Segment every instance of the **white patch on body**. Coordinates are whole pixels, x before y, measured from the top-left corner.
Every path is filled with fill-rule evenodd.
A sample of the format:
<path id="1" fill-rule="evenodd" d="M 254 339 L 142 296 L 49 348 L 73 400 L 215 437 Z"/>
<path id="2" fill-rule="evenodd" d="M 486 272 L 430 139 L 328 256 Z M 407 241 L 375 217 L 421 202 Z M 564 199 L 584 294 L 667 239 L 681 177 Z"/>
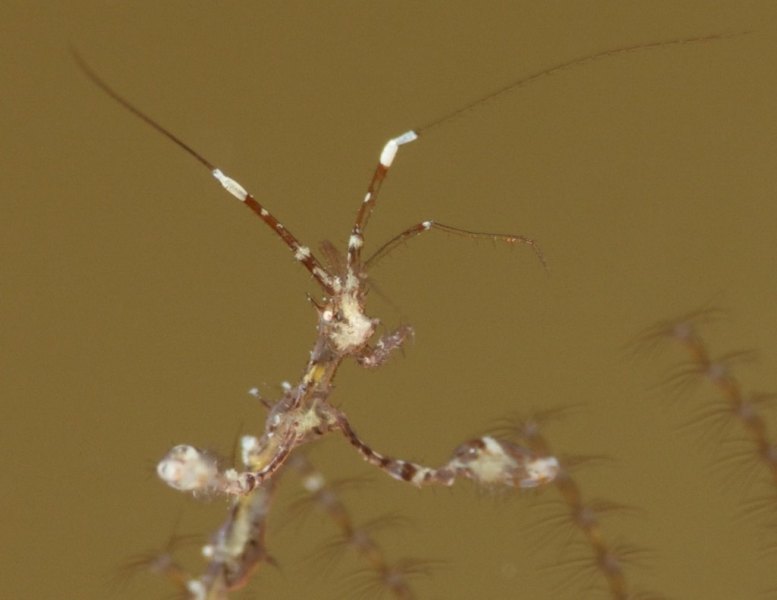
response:
<path id="1" fill-rule="evenodd" d="M 196 491 L 211 488 L 218 476 L 218 469 L 215 459 L 189 445 L 178 445 L 171 449 L 157 465 L 157 473 L 160 478 L 171 487 L 183 491 Z"/>
<path id="2" fill-rule="evenodd" d="M 381 153 L 379 161 L 382 166 L 388 169 L 391 165 L 396 156 L 398 149 L 398 144 L 394 139 L 390 139 L 385 145 Z"/>
<path id="3" fill-rule="evenodd" d="M 213 169 L 212 174 L 228 192 L 242 202 L 246 200 L 248 193 L 243 186 L 233 179 L 223 174 L 223 172 L 219 169 Z"/>
<path id="4" fill-rule="evenodd" d="M 495 438 L 488 436 L 481 438 L 485 447 L 479 456 L 470 466 L 471 470 L 477 475 L 477 480 L 482 483 L 488 484 L 495 483 L 504 483 L 505 479 L 505 473 L 509 472 L 517 467 L 517 462 L 510 456 L 505 451 L 502 445 Z"/>
<path id="5" fill-rule="evenodd" d="M 362 247 L 363 243 L 363 239 L 361 235 L 357 234 L 352 234 L 349 239 L 348 245 L 349 249 L 357 249 Z"/>
<path id="6" fill-rule="evenodd" d="M 309 248 L 305 246 L 299 246 L 296 250 L 294 256 L 297 261 L 301 261 L 305 260 L 311 256 L 311 252 Z"/>

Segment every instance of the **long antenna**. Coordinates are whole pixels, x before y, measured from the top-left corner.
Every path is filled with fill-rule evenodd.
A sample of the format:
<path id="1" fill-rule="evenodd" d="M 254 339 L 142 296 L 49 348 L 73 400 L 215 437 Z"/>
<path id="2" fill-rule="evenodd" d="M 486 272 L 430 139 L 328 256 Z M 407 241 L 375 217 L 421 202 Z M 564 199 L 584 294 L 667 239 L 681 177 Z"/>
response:
<path id="1" fill-rule="evenodd" d="M 217 168 L 200 154 L 180 139 L 137 108 L 114 90 L 104 81 L 95 72 L 74 47 L 70 47 L 70 51 L 78 65 L 88 78 L 99 87 L 107 94 L 129 111 L 176 144 L 202 164 L 212 172 Z"/>
<path id="2" fill-rule="evenodd" d="M 540 79 L 574 67 L 593 62 L 606 58 L 635 52 L 672 46 L 708 42 L 743 35 L 751 32 L 741 32 L 730 34 L 715 34 L 645 43 L 606 50 L 583 57 L 566 61 L 534 73 L 507 84 L 496 90 L 442 116 L 414 130 L 419 136 L 431 129 L 458 117 L 467 112 L 483 104 L 489 103 L 500 97 Z"/>
<path id="3" fill-rule="evenodd" d="M 295 259 L 302 264 L 325 291 L 330 295 L 334 292 L 336 283 L 334 277 L 326 270 L 308 247 L 301 244 L 295 236 L 239 183 L 226 175 L 217 167 L 171 132 L 137 108 L 100 78 L 82 57 L 75 48 L 71 47 L 71 52 L 78 65 L 88 78 L 119 104 L 177 145 L 207 168 L 215 179 L 232 195 L 251 209 L 292 250 Z"/>

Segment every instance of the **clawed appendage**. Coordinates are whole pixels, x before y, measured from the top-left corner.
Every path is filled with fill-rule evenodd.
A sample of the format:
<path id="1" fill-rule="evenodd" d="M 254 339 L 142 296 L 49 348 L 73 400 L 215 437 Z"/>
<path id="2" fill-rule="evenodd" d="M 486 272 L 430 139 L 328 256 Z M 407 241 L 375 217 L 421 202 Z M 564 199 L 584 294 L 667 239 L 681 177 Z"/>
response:
<path id="1" fill-rule="evenodd" d="M 559 472 L 560 466 L 557 457 L 538 455 L 526 448 L 509 441 L 486 436 L 468 441 L 456 448 L 451 459 L 441 467 L 435 468 L 379 454 L 357 437 L 348 423 L 342 418 L 341 431 L 367 462 L 381 469 L 393 478 L 416 486 L 433 485 L 451 486 L 457 478 L 465 478 L 487 486 L 501 485 L 522 489 L 532 489 L 553 482 Z M 240 472 L 232 468 L 221 472 L 208 453 L 188 445 L 177 445 L 158 463 L 158 475 L 170 486 L 180 491 L 199 493 L 212 492 L 243 497 L 257 488 L 278 469 Z M 252 452 L 260 455 L 261 442 L 253 436 L 243 436 L 243 457 Z"/>
<path id="2" fill-rule="evenodd" d="M 556 457 L 539 455 L 524 447 L 509 441 L 488 436 L 484 436 L 462 444 L 454 451 L 454 456 L 449 465 L 460 474 L 480 484 L 489 485 L 503 485 L 523 489 L 533 489 L 553 482 L 559 474 L 560 464 Z"/>
<path id="3" fill-rule="evenodd" d="M 213 175 L 233 196 L 250 207 L 291 249 L 296 260 L 306 267 L 324 291 L 324 299 L 311 301 L 318 314 L 318 335 L 300 383 L 288 389 L 283 398 L 273 406 L 266 421 L 264 435 L 256 440 L 252 453 L 245 461 L 251 470 L 240 472 L 230 468 L 221 472 L 210 455 L 187 445 L 176 446 L 158 465 L 158 474 L 171 486 L 182 491 L 201 492 L 208 491 L 238 496 L 249 494 L 277 472 L 295 448 L 334 429 L 339 429 L 366 459 L 394 477 L 419 485 L 426 483 L 451 485 L 456 477 L 461 476 L 485 483 L 498 483 L 519 487 L 533 487 L 553 478 L 553 464 L 535 457 L 513 445 L 488 437 L 465 445 L 466 451 L 458 451 L 448 464 L 436 470 L 405 461 L 390 459 L 373 451 L 356 436 L 344 416 L 328 402 L 336 370 L 345 359 L 352 358 L 364 368 L 378 368 L 414 334 L 412 327 L 404 325 L 372 342 L 379 321 L 365 313 L 366 287 L 365 263 L 361 259 L 365 228 L 377 201 L 381 185 L 401 146 L 416 140 L 418 135 L 412 130 L 386 142 L 348 238 L 346 263 L 338 260 L 333 249 L 327 245 L 326 250 L 333 264 L 326 267 L 238 183 L 215 168 L 211 169 Z M 399 234 L 401 240 L 432 228 L 431 220 L 410 232 Z M 473 236 L 482 234 L 440 226 L 445 231 Z M 511 243 L 526 239 L 519 236 L 506 236 Z M 380 253 L 384 254 L 389 249 L 384 246 Z"/>
<path id="4" fill-rule="evenodd" d="M 455 449 L 451 459 L 441 467 L 435 468 L 386 456 L 374 450 L 357 436 L 344 413 L 322 400 L 317 416 L 300 414 L 292 419 L 297 429 L 312 427 L 316 435 L 337 428 L 367 462 L 379 468 L 393 478 L 416 486 L 433 485 L 451 486 L 457 478 L 464 478 L 488 486 L 503 486 L 525 489 L 536 488 L 553 481 L 559 473 L 560 467 L 557 457 L 541 455 L 507 440 L 486 436 L 465 442 Z M 243 496 L 250 493 L 271 477 L 280 468 L 296 445 L 287 435 L 282 443 L 276 443 L 274 433 L 260 438 L 245 436 L 241 439 L 242 461 L 252 470 L 240 472 L 232 468 L 221 471 L 213 457 L 208 453 L 188 445 L 177 445 L 159 462 L 157 470 L 161 479 L 176 490 L 197 493 L 220 493 L 228 495 Z"/>
<path id="5" fill-rule="evenodd" d="M 343 413 L 338 416 L 339 430 L 367 462 L 379 468 L 395 479 L 407 482 L 418 487 L 429 485 L 451 486 L 459 478 L 465 478 L 486 486 L 504 486 L 525 489 L 536 488 L 553 481 L 559 473 L 560 465 L 557 457 L 540 455 L 509 441 L 489 436 L 473 439 L 458 446 L 454 451 L 451 459 L 441 467 L 436 468 L 424 466 L 416 463 L 386 456 L 375 451 L 358 437 Z"/>
<path id="6" fill-rule="evenodd" d="M 350 232 L 343 259 L 327 245 L 325 265 L 276 218 L 247 189 L 114 91 L 74 51 L 75 59 L 88 77 L 121 105 L 196 159 L 230 195 L 249 208 L 289 249 L 294 259 L 303 266 L 320 288 L 323 298 L 311 301 L 318 314 L 317 336 L 298 384 L 287 386 L 281 399 L 271 406 L 260 437 L 246 436 L 241 440 L 243 467 L 222 469 L 214 456 L 191 445 L 177 445 L 156 466 L 159 477 L 176 490 L 197 494 L 218 493 L 233 497 L 229 516 L 203 551 L 209 563 L 204 575 L 184 581 L 184 591 L 192 599 L 220 600 L 244 585 L 259 562 L 268 560 L 264 544 L 265 517 L 270 508 L 272 492 L 287 459 L 300 446 L 331 432 L 340 432 L 366 461 L 396 479 L 416 485 L 452 485 L 458 477 L 479 483 L 531 490 L 553 481 L 560 473 L 559 460 L 534 446 L 529 450 L 508 440 L 486 435 L 459 445 L 447 463 L 435 468 L 385 456 L 373 450 L 355 434 L 347 417 L 329 401 L 337 368 L 349 358 L 366 368 L 380 367 L 414 332 L 407 324 L 373 341 L 379 321 L 365 312 L 367 269 L 399 245 L 426 232 L 436 230 L 473 239 L 486 238 L 510 245 L 523 244 L 530 246 L 544 265 L 544 257 L 535 241 L 522 235 L 478 232 L 426 220 L 409 227 L 385 243 L 365 261 L 362 257 L 367 223 L 377 203 L 381 186 L 401 147 L 414 141 L 430 130 L 479 105 L 548 74 L 605 57 L 638 50 L 709 40 L 719 35 L 618 48 L 564 63 L 517 81 L 425 125 L 390 139 L 384 146 Z"/>

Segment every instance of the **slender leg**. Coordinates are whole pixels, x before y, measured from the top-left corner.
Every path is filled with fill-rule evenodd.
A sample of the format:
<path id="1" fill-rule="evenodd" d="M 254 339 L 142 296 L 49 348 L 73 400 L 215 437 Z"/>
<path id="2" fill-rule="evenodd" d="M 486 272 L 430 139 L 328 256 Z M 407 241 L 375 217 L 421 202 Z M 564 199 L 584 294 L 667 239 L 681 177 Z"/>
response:
<path id="1" fill-rule="evenodd" d="M 486 436 L 468 441 L 457 447 L 448 463 L 439 468 L 432 468 L 415 463 L 385 456 L 375 451 L 357 436 L 342 412 L 337 418 L 339 429 L 367 462 L 379 468 L 395 479 L 407 482 L 419 487 L 423 485 L 438 485 L 451 486 L 457 477 L 463 477 L 485 485 L 502 485 L 522 489 L 536 488 L 554 481 L 561 469 L 558 459 L 551 455 L 539 454 L 509 441 Z"/>
<path id="2" fill-rule="evenodd" d="M 365 268 L 373 265 L 392 251 L 400 244 L 433 229 L 473 239 L 488 239 L 506 243 L 511 245 L 522 244 L 530 246 L 544 267 L 548 268 L 544 256 L 536 241 L 521 235 L 483 232 L 477 232 L 446 225 L 430 220 L 426 220 L 406 229 L 385 243 L 364 262 Z"/>
<path id="3" fill-rule="evenodd" d="M 344 415 L 340 414 L 338 420 L 340 430 L 349 442 L 361 455 L 367 462 L 379 468 L 395 479 L 411 483 L 417 486 L 428 484 L 435 484 L 449 486 L 454 483 L 456 474 L 452 469 L 445 467 L 438 469 L 427 467 L 411 462 L 385 456 L 373 450 L 359 438 Z"/>

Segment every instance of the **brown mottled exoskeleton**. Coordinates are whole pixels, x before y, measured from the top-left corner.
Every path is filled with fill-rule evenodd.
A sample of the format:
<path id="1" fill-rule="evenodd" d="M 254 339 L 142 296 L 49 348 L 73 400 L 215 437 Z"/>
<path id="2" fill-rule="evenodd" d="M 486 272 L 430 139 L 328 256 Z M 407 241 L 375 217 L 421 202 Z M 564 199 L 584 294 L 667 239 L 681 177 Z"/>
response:
<path id="1" fill-rule="evenodd" d="M 293 256 L 310 274 L 322 290 L 322 297 L 310 300 L 318 316 L 317 337 L 298 383 L 286 387 L 281 398 L 271 406 L 260 437 L 244 436 L 241 441 L 243 469 L 222 469 L 211 455 L 190 445 L 175 445 L 157 465 L 157 475 L 170 486 L 181 491 L 218 493 L 234 497 L 227 519 L 203 550 L 209 564 L 201 576 L 189 576 L 176 567 L 174 580 L 188 598 L 220 599 L 245 585 L 259 562 L 268 558 L 264 543 L 265 523 L 278 473 L 294 451 L 304 444 L 329 433 L 341 434 L 366 461 L 396 479 L 416 485 L 452 485 L 457 478 L 467 478 L 483 484 L 532 489 L 554 480 L 561 466 L 555 457 L 538 453 L 505 439 L 485 435 L 459 445 L 446 463 L 436 468 L 388 457 L 374 450 L 357 435 L 344 412 L 330 402 L 333 380 L 342 362 L 351 359 L 368 369 L 382 365 L 414 332 L 407 324 L 376 338 L 378 320 L 366 313 L 367 267 L 401 243 L 433 229 L 471 238 L 485 238 L 508 243 L 529 245 L 544 265 L 544 259 L 535 241 L 520 235 L 475 232 L 427 220 L 403 230 L 366 259 L 362 257 L 365 227 L 377 202 L 381 185 L 401 146 L 415 141 L 421 134 L 472 108 L 548 74 L 600 58 L 648 48 L 714 39 L 710 37 L 660 42 L 610 50 L 558 65 L 510 84 L 439 119 L 389 140 L 384 147 L 349 234 L 343 260 L 331 245 L 323 245 L 328 259 L 326 265 L 243 187 L 170 132 L 144 114 L 104 83 L 76 53 L 76 60 L 88 77 L 119 103 L 198 160 L 229 193 L 253 211 L 289 248 Z"/>

